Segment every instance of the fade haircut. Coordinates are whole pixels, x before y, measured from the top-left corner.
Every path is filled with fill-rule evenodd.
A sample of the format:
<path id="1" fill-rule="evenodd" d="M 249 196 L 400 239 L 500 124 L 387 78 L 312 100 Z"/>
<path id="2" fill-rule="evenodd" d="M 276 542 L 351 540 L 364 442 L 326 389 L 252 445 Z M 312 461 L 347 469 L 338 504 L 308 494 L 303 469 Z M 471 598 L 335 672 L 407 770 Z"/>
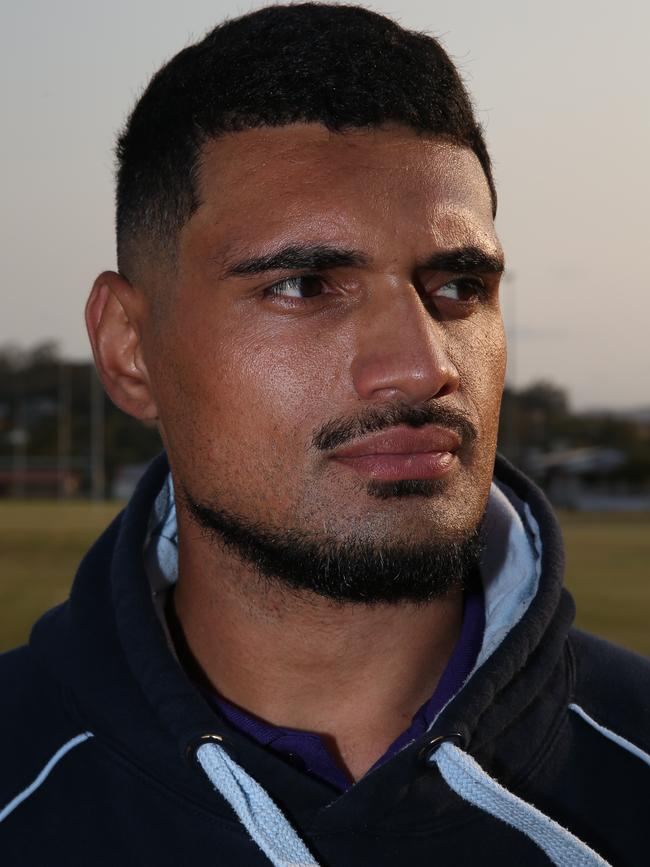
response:
<path id="1" fill-rule="evenodd" d="M 179 232 L 200 204 L 197 184 L 203 145 L 221 134 L 266 126 L 275 127 L 302 122 L 323 124 L 329 131 L 379 127 L 389 122 L 402 124 L 424 134 L 434 134 L 474 152 L 484 170 L 496 211 L 496 196 L 489 157 L 481 129 L 474 116 L 470 99 L 455 67 L 439 43 L 428 35 L 403 29 L 392 20 L 361 7 L 308 3 L 268 7 L 218 25 L 201 41 L 182 50 L 157 72 L 135 107 L 117 144 L 117 241 L 118 269 L 129 281 L 137 281 L 140 263 L 147 257 L 158 264 L 173 268 Z"/>

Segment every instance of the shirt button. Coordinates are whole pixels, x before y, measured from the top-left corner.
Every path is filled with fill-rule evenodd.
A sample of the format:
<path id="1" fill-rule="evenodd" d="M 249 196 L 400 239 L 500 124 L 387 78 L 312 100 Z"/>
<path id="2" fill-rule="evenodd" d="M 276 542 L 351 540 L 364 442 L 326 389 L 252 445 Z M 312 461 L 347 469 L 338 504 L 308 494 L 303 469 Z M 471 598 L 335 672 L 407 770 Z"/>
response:
<path id="1" fill-rule="evenodd" d="M 294 753 L 289 752 L 285 754 L 290 763 L 297 769 L 302 770 L 302 771 L 306 770 L 306 764 L 304 760 L 299 756 Z"/>

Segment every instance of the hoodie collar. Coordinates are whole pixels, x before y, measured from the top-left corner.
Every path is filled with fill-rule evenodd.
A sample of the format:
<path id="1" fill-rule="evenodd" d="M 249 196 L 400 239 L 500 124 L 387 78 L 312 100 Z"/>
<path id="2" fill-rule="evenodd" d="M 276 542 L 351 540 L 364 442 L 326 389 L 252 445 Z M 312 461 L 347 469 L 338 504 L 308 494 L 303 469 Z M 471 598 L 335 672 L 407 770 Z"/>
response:
<path id="1" fill-rule="evenodd" d="M 482 645 L 472 673 L 488 659 L 507 634 L 521 619 L 538 591 L 543 551 L 539 525 L 530 508 L 511 487 L 499 479 L 495 479 L 491 486 L 484 521 L 484 530 L 488 543 L 482 558 L 480 572 L 485 602 L 485 626 Z M 174 652 L 165 621 L 164 602 L 168 590 L 178 580 L 178 530 L 173 481 L 169 472 L 150 510 L 147 535 L 144 547 L 144 563 L 158 617 L 167 636 L 169 648 Z"/>

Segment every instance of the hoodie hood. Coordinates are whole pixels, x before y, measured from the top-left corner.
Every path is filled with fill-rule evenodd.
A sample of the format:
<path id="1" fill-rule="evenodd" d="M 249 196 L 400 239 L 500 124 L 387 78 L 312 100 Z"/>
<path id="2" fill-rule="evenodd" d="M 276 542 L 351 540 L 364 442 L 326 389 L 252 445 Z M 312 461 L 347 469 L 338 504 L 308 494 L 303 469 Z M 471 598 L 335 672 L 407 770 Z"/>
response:
<path id="1" fill-rule="evenodd" d="M 497 459 L 487 524 L 490 545 L 483 565 L 487 622 L 484 642 L 474 672 L 459 693 L 445 707 L 427 733 L 343 794 L 288 765 L 231 727 L 213 711 L 176 662 L 156 609 L 149 579 L 152 559 L 160 565 L 160 544 L 152 555 L 151 514 L 160 509 L 169 470 L 163 455 L 150 466 L 126 509 L 115 520 L 81 562 L 69 602 L 49 613 L 36 624 L 29 642 L 41 663 L 55 676 L 81 725 L 103 737 L 116 750 L 159 782 L 235 824 L 231 805 L 216 796 L 197 758 L 197 750 L 211 740 L 220 744 L 227 756 L 271 794 L 294 824 L 309 833 L 344 830 L 357 824 L 412 831 L 456 822 L 466 807 L 429 763 L 430 745 L 451 737 L 478 762 L 502 769 L 501 782 L 507 786 L 522 778 L 538 758 L 547 735 L 571 695 L 566 666 L 559 665 L 574 612 L 572 600 L 561 587 L 563 557 L 560 533 L 550 508 L 540 491 L 502 459 Z M 549 690 L 562 698 L 550 708 L 540 695 Z"/>

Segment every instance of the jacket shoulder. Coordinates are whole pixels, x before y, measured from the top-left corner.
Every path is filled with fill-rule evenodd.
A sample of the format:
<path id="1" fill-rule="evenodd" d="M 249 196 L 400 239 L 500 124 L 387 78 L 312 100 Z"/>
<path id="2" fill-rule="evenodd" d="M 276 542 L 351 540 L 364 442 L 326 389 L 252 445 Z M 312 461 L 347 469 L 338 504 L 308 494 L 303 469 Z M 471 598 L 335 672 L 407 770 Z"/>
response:
<path id="1" fill-rule="evenodd" d="M 0 716 L 0 766 L 2 770 L 0 777 L 0 810 L 23 789 L 33 781 L 51 757 L 67 742 L 83 731 L 83 725 L 67 707 L 60 687 L 37 662 L 30 648 L 25 646 L 0 655 L 0 691 L 3 703 L 3 712 Z"/>
<path id="2" fill-rule="evenodd" d="M 577 629 L 572 629 L 569 636 L 569 641 L 575 666 L 575 680 L 573 702 L 587 714 L 604 726 L 616 732 L 650 753 L 650 659 Z"/>

